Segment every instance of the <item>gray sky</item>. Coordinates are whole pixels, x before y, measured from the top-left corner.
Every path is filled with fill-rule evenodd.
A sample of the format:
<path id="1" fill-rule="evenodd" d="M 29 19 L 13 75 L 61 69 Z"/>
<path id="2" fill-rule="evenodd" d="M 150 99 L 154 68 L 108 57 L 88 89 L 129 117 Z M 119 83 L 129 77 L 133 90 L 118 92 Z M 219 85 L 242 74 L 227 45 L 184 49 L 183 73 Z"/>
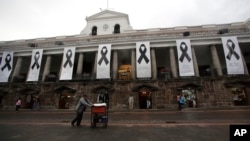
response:
<path id="1" fill-rule="evenodd" d="M 80 34 L 80 32 L 86 25 L 85 17 L 90 16 L 99 12 L 100 12 L 100 8 L 105 9 L 107 8 L 107 0 L 0 0 L 0 41 L 4 41 L 24 39 L 28 39 L 60 36 L 75 35 Z M 125 13 L 129 15 L 131 25 L 134 29 L 163 28 L 181 26 L 192 26 L 210 24 L 217 24 L 237 22 L 243 22 L 250 18 L 250 0 L 108 0 L 109 6 L 108 4 L 109 9 L 119 12 Z"/>

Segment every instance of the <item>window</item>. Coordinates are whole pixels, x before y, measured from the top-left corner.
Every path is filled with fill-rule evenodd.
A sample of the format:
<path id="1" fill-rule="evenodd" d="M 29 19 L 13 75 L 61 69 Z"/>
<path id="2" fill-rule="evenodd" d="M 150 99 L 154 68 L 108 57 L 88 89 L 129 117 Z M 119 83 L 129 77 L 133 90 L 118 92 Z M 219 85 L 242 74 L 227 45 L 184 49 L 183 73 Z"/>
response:
<path id="1" fill-rule="evenodd" d="M 97 35 L 97 27 L 95 25 L 92 29 L 92 35 Z"/>
<path id="2" fill-rule="evenodd" d="M 204 77 L 211 76 L 211 70 L 210 65 L 199 65 L 199 72 L 201 77 Z"/>
<path id="3" fill-rule="evenodd" d="M 116 24 L 114 28 L 114 33 L 117 34 L 115 33 L 120 33 L 120 25 L 118 24 Z"/>
<path id="4" fill-rule="evenodd" d="M 121 80 L 128 80 L 132 78 L 132 66 L 129 64 L 124 64 L 126 65 L 122 65 L 120 66 L 118 72 L 120 81 Z"/>

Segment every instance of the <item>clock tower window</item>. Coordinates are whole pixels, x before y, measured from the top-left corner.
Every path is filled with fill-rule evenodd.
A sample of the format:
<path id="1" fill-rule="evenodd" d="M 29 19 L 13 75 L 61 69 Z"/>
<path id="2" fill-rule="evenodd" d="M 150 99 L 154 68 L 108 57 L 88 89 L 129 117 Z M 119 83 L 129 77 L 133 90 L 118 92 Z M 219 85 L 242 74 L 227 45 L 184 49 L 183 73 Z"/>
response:
<path id="1" fill-rule="evenodd" d="M 120 33 L 120 25 L 118 24 L 116 24 L 114 28 L 114 32 L 115 34 Z"/>
<path id="2" fill-rule="evenodd" d="M 97 35 L 97 27 L 95 25 L 92 29 L 92 35 Z"/>

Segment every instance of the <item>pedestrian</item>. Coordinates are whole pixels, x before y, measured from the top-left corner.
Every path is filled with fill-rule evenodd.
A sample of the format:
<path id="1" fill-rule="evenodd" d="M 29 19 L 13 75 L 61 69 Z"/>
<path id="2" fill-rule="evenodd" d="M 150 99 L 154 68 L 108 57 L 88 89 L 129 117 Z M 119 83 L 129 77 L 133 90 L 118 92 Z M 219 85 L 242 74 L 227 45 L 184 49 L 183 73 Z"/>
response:
<path id="1" fill-rule="evenodd" d="M 149 95 L 146 101 L 147 110 L 148 109 L 149 109 L 151 105 L 150 97 Z"/>
<path id="2" fill-rule="evenodd" d="M 33 103 L 32 110 L 39 110 L 40 108 L 40 101 L 38 96 L 37 96 L 33 99 Z"/>
<path id="3" fill-rule="evenodd" d="M 180 98 L 180 94 L 178 94 L 177 97 L 178 110 L 181 110 Z"/>
<path id="4" fill-rule="evenodd" d="M 76 117 L 71 121 L 71 125 L 74 126 L 76 121 L 76 126 L 78 127 L 80 126 L 83 115 L 83 113 L 86 109 L 87 106 L 91 106 L 93 105 L 88 99 L 87 95 L 85 93 L 79 100 L 77 105 L 76 108 Z"/>
<path id="5" fill-rule="evenodd" d="M 134 106 L 133 108 L 134 104 L 134 98 L 132 94 L 130 94 L 128 101 L 129 105 L 129 109 L 132 110 L 133 110 Z"/>
<path id="6" fill-rule="evenodd" d="M 19 97 L 16 101 L 16 105 L 15 103 L 16 107 L 15 111 L 19 111 L 19 110 L 21 106 L 21 98 Z"/>
<path id="7" fill-rule="evenodd" d="M 180 99 L 180 102 L 181 110 L 184 110 L 185 100 L 186 102 L 184 95 L 182 95 Z"/>

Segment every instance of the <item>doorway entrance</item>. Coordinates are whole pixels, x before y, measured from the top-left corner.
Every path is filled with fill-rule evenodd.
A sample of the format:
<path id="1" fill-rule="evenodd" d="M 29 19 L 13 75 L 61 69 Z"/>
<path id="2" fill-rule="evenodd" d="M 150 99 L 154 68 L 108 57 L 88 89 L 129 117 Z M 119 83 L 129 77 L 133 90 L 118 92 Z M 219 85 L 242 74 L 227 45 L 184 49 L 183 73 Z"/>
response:
<path id="1" fill-rule="evenodd" d="M 249 90 L 248 88 L 240 87 L 234 87 L 230 89 L 232 90 L 231 91 L 233 102 L 233 104 L 236 106 L 242 106 L 249 105 L 249 97 L 248 92 L 249 94 Z"/>
<path id="2" fill-rule="evenodd" d="M 139 102 L 139 108 L 142 109 L 152 109 L 152 92 L 150 91 L 140 91 L 138 92 Z"/>
<path id="3" fill-rule="evenodd" d="M 103 91 L 99 91 L 97 97 L 97 103 L 106 103 L 107 104 L 107 108 L 109 108 L 109 94 L 107 90 L 101 90 Z"/>
<path id="4" fill-rule="evenodd" d="M 196 108 L 197 106 L 197 98 L 195 89 L 189 89 L 191 88 L 187 89 L 183 89 L 182 92 L 182 96 L 183 94 L 186 100 L 187 107 L 192 108 Z"/>
<path id="5" fill-rule="evenodd" d="M 60 94 L 59 103 L 59 109 L 69 109 L 70 104 L 70 102 L 71 104 L 73 99 L 72 94 L 68 93 L 62 93 L 64 94 Z"/>

